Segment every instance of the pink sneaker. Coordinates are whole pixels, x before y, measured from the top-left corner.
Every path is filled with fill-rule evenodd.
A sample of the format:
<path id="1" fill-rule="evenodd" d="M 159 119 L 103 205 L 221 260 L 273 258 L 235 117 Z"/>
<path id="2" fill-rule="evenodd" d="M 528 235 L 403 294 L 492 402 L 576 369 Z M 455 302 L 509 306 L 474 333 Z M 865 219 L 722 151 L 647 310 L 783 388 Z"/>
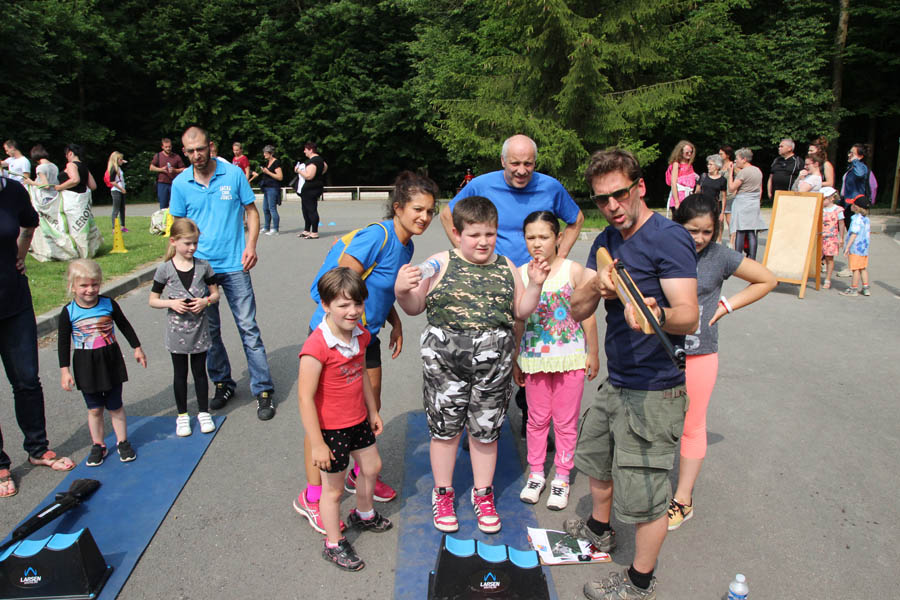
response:
<path id="1" fill-rule="evenodd" d="M 435 527 L 440 531 L 449 533 L 458 531 L 459 528 L 458 521 L 453 504 L 455 495 L 452 487 L 446 488 L 433 488 L 432 493 L 432 499 L 433 521 Z"/>
<path id="2" fill-rule="evenodd" d="M 311 527 L 319 533 L 326 534 L 319 510 L 319 503 L 308 502 L 306 498 L 305 488 L 293 502 L 293 506 L 296 512 L 303 516 L 308 520 Z M 340 528 L 342 532 L 347 528 L 345 524 L 341 519 L 340 524 Z"/>
<path id="3" fill-rule="evenodd" d="M 500 518 L 495 508 L 494 497 L 492 486 L 488 486 L 486 495 L 477 495 L 473 487 L 471 494 L 471 499 L 477 519 L 479 529 L 483 532 L 488 533 L 495 533 L 500 531 L 501 527 Z"/>
<path id="4" fill-rule="evenodd" d="M 396 491 L 387 484 L 384 483 L 379 476 L 376 481 L 373 499 L 379 502 L 388 502 L 394 499 L 397 495 Z M 356 481 L 357 477 L 353 469 L 350 469 L 346 478 L 344 487 L 346 491 L 352 494 L 356 494 Z"/>

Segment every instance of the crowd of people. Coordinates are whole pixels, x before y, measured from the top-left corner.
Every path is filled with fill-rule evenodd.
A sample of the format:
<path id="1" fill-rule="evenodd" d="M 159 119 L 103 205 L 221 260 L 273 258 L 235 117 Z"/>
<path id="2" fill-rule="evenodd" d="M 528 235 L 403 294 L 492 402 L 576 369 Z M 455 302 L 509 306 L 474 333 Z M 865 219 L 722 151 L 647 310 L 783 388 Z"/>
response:
<path id="1" fill-rule="evenodd" d="M 575 468 L 589 478 L 590 515 L 564 520 L 563 529 L 608 553 L 618 546 L 610 515 L 635 526 L 634 556 L 628 569 L 585 584 L 584 593 L 590 599 L 656 598 L 656 565 L 665 537 L 695 515 L 694 489 L 706 451 L 706 413 L 718 372 L 718 321 L 771 292 L 777 281 L 755 258 L 763 178 L 750 149 L 725 147 L 707 158 L 707 173 L 693 172 L 694 145 L 684 140 L 673 150 L 665 179 L 670 188 L 666 217 L 648 208 L 643 170 L 632 153 L 616 148 L 594 152 L 584 175 L 593 202 L 610 225 L 595 238 L 583 265 L 569 257 L 585 217 L 559 180 L 536 171 L 538 145 L 522 134 L 503 142 L 499 170 L 469 179 L 438 215 L 451 246 L 415 265 L 413 238 L 424 233 L 435 216 L 439 189 L 429 177 L 406 171 L 399 174 L 383 220 L 350 232 L 334 244 L 310 287 L 316 306 L 299 356 L 298 399 L 303 426 L 306 483 L 292 505 L 324 538 L 322 556 L 342 569 L 357 571 L 366 565 L 343 534 L 346 527 L 381 533 L 393 525 L 373 504 L 394 500 L 398 492 L 382 478 L 376 439 L 383 431 L 381 330 L 389 323 L 388 350 L 394 359 L 403 349 L 404 331 L 397 305 L 408 315 L 426 314 L 427 325 L 420 338 L 424 405 L 430 437 L 432 523 L 439 532 L 455 532 L 459 527 L 453 478 L 459 441 L 467 439 L 473 479 L 468 498 L 481 532 L 496 533 L 503 527 L 493 488 L 498 441 L 515 382 L 526 391 L 528 472 L 519 499 L 535 505 L 548 487 L 547 507 L 556 511 L 568 507 L 570 476 Z M 193 434 L 186 397 L 189 367 L 197 390 L 197 423 L 203 434 L 216 430 L 210 411 L 221 410 L 236 392 L 221 332 L 220 298 L 226 297 L 240 335 L 260 421 L 275 417 L 275 390 L 257 320 L 252 278 L 259 234 L 279 232 L 278 201 L 285 170 L 267 145 L 261 170 L 265 220 L 262 227 L 249 182 L 257 176 L 236 142 L 232 164 L 216 156 L 207 131 L 193 125 L 181 135 L 186 166 L 165 138 L 149 169 L 158 174 L 157 193 L 174 218 L 165 259 L 155 272 L 148 305 L 167 310 L 166 350 L 172 355 L 176 436 Z M 129 442 L 121 391 L 128 374 L 114 327 L 124 335 L 138 364 L 148 367 L 138 336 L 114 299 L 98 294 L 103 275 L 94 260 L 71 261 L 67 280 L 72 299 L 60 313 L 58 349 L 62 388 L 83 392 L 92 444 L 86 465 L 99 466 L 106 456 L 102 415 L 109 410 L 121 462 L 136 460 L 137 452 Z M 30 462 L 64 472 L 75 464 L 49 450 L 37 364 L 36 330 L 24 262 L 37 216 L 21 183 L 6 177 L 0 179 L 0 347 Z M 842 192 L 837 191 L 819 139 L 805 163 L 793 154 L 793 141 L 783 140 L 766 186 L 770 195 L 779 190 L 821 191 L 825 198 L 827 283 L 837 251 L 843 246 L 854 278 L 847 295 L 868 294 L 869 172 L 861 145 L 851 149 Z M 598 267 L 597 253 L 602 248 L 625 265 L 662 332 L 689 354 L 684 372 L 670 358 L 659 338 L 641 333 L 634 304 L 621 299 L 613 264 Z M 327 165 L 310 142 L 304 149 L 309 162 L 297 168 L 307 239 L 318 238 L 316 207 Z M 597 314 L 602 301 L 607 376 L 578 422 L 584 385 L 600 372 Z M 76 146 L 68 146 L 64 187 L 95 186 Z M 122 154 L 113 152 L 104 179 L 118 194 L 125 194 Z M 0 448 L 0 498 L 16 494 L 9 458 Z M 554 471 L 549 483 L 545 464 L 551 420 L 555 432 Z M 342 492 L 356 493 L 356 507 L 343 522 L 339 513 Z M 722 295 L 723 282 L 734 274 L 748 285 L 729 297 Z M 680 471 L 674 494 L 669 481 L 680 439 Z M 25 182 L 26 173 L 14 144 L 6 150 Z M 54 179 L 50 161 L 38 164 L 38 181 Z M 725 224 L 733 235 L 729 245 L 719 244 Z M 851 214 L 843 244 L 844 205 Z"/>

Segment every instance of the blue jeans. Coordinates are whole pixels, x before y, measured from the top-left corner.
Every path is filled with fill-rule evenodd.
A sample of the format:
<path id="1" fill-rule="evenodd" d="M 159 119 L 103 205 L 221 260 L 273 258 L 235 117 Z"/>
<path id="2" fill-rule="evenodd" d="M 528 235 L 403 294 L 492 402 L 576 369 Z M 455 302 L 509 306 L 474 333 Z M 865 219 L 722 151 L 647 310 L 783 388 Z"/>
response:
<path id="1" fill-rule="evenodd" d="M 244 349 L 247 361 L 252 395 L 256 396 L 265 391 L 274 391 L 265 349 L 256 320 L 256 311 L 255 298 L 249 272 L 238 271 L 216 275 L 221 294 L 225 296 L 231 309 Z M 207 369 L 210 377 L 214 383 L 224 383 L 233 389 L 236 385 L 231 375 L 231 368 L 226 350 L 222 341 L 221 330 L 220 303 L 209 305 L 207 310 L 211 343 L 207 358 Z"/>
<path id="2" fill-rule="evenodd" d="M 43 392 L 39 378 L 36 322 L 29 297 L 29 308 L 17 314 L 0 320 L 0 353 L 7 377 L 12 387 L 17 422 L 24 436 L 23 448 L 30 456 L 39 457 L 49 448 L 46 432 Z M 8 469 L 11 464 L 10 458 L 3 450 L 2 432 L 0 435 L 0 469 Z"/>
<path id="3" fill-rule="evenodd" d="M 280 217 L 278 211 L 278 206 L 277 202 L 280 197 L 281 192 L 280 188 L 274 187 L 262 187 L 263 199 L 264 229 L 270 229 L 270 225 L 275 231 L 279 231 Z"/>
<path id="4" fill-rule="evenodd" d="M 172 184 L 157 182 L 157 195 L 160 209 L 165 209 L 169 208 Z"/>

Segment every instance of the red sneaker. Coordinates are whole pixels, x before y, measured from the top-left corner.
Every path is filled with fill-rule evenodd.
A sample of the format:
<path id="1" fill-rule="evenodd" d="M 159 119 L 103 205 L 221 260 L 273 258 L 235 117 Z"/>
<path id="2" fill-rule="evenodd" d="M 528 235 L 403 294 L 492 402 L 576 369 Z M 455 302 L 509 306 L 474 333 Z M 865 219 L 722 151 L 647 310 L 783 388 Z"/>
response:
<path id="1" fill-rule="evenodd" d="M 453 488 L 450 487 L 446 488 L 433 488 L 432 496 L 433 524 L 439 531 L 451 533 L 457 531 L 459 527 L 454 505 L 453 506 L 455 496 Z"/>
<path id="2" fill-rule="evenodd" d="M 322 534 L 326 534 L 319 510 L 319 502 L 314 503 L 307 501 L 304 489 L 295 500 L 294 498 L 293 505 L 295 511 L 306 518 L 313 529 Z M 341 519 L 340 524 L 340 528 L 342 532 L 347 528 L 345 524 Z"/>
<path id="3" fill-rule="evenodd" d="M 478 495 L 473 487 L 471 494 L 471 499 L 477 519 L 479 529 L 486 533 L 495 533 L 500 531 L 501 527 L 500 518 L 495 508 L 493 489 L 489 485 L 484 495 Z"/>
<path id="4" fill-rule="evenodd" d="M 376 481 L 373 499 L 379 502 L 388 502 L 396 498 L 397 492 L 391 487 L 383 482 L 379 476 Z M 352 494 L 356 494 L 356 481 L 357 477 L 353 469 L 350 469 L 345 481 L 345 491 Z"/>

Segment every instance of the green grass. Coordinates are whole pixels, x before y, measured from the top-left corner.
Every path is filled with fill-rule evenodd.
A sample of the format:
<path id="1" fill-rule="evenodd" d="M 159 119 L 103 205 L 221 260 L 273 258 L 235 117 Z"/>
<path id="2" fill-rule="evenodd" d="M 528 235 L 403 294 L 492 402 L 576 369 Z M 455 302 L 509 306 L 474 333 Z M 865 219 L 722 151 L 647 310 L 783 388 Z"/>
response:
<path id="1" fill-rule="evenodd" d="M 104 241 L 94 258 L 101 266 L 105 282 L 129 273 L 148 263 L 160 261 L 165 252 L 167 238 L 149 234 L 150 217 L 127 217 L 129 232 L 123 234 L 124 244 L 128 252 L 124 254 L 110 254 L 113 238 L 109 217 L 94 217 L 103 236 Z M 54 261 L 43 263 L 36 261 L 30 254 L 26 259 L 26 273 L 29 279 L 35 313 L 39 315 L 61 306 L 68 301 L 66 289 L 66 276 L 67 262 Z"/>

